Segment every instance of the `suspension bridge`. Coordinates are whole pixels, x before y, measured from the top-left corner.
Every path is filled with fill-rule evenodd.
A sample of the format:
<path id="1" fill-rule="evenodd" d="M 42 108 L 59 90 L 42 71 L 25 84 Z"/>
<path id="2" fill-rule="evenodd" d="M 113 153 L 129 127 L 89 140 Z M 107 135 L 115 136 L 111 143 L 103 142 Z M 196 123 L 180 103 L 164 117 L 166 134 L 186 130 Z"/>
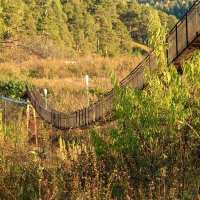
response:
<path id="1" fill-rule="evenodd" d="M 73 128 L 86 128 L 93 123 L 105 120 L 108 115 L 113 113 L 114 108 L 113 105 L 114 94 L 114 90 L 112 90 L 106 94 L 104 98 L 100 99 L 94 103 L 91 104 L 87 107 L 76 111 L 70 114 L 66 114 L 58 111 L 54 109 L 51 105 L 46 105 L 46 100 L 42 97 L 37 89 L 29 89 L 27 86 L 27 91 L 28 99 L 31 104 L 39 116 L 47 123 L 58 129 L 65 130 Z M 166 56 L 168 64 L 173 63 L 179 69 L 182 61 L 188 58 L 194 50 L 200 49 L 200 0 L 197 0 L 193 5 L 187 12 L 173 28 L 168 35 L 167 40 L 169 47 L 166 52 Z M 135 88 L 144 89 L 145 83 L 143 75 L 145 66 L 149 68 L 151 74 L 155 68 L 155 59 L 152 51 L 129 75 L 120 82 L 121 87 L 131 86 L 131 87 Z"/>

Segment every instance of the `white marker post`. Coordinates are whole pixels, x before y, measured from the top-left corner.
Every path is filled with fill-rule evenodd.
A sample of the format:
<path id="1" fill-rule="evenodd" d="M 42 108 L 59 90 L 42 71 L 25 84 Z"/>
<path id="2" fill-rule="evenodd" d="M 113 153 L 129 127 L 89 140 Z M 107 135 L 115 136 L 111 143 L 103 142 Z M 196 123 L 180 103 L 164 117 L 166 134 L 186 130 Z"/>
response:
<path id="1" fill-rule="evenodd" d="M 46 109 L 47 109 L 47 105 L 48 101 L 47 103 L 47 97 L 48 91 L 45 87 L 44 92 L 46 105 Z"/>
<path id="2" fill-rule="evenodd" d="M 87 94 L 87 107 L 89 107 L 89 76 L 87 74 L 85 77 L 86 84 Z"/>

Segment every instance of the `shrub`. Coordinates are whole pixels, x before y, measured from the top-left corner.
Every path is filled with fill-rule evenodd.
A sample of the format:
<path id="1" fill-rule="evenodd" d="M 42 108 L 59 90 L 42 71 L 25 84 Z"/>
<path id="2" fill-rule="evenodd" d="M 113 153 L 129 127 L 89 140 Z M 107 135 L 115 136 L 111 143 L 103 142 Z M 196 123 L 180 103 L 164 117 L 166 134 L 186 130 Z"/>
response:
<path id="1" fill-rule="evenodd" d="M 14 80 L 0 80 L 0 94 L 7 97 L 19 99 L 24 97 L 26 91 L 26 87 L 27 83 L 26 81 L 13 79 Z"/>

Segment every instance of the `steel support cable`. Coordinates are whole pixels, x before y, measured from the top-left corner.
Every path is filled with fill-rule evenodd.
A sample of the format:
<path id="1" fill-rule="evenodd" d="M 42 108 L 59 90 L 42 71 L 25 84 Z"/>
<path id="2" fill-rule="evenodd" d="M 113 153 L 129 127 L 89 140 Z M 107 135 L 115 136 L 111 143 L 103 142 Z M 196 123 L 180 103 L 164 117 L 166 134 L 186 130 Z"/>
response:
<path id="1" fill-rule="evenodd" d="M 30 105 L 30 102 L 19 100 L 14 99 L 2 96 L 2 98 L 1 96 L 2 100 L 8 101 L 14 103 L 24 105 Z"/>

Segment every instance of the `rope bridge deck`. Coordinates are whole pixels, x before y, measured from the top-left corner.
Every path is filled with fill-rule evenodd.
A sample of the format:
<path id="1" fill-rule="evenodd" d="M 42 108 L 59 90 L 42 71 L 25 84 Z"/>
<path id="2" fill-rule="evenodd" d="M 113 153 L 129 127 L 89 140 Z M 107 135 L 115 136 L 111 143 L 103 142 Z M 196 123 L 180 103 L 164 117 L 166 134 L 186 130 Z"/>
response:
<path id="1" fill-rule="evenodd" d="M 80 109 L 70 114 L 61 113 L 57 111 L 49 105 L 48 105 L 46 109 L 46 103 L 44 98 L 40 95 L 39 91 L 35 89 L 31 90 L 27 87 L 27 92 L 28 98 L 30 102 L 40 117 L 46 122 L 59 129 L 84 128 L 93 123 L 104 119 L 105 117 L 113 112 L 113 106 L 114 90 L 112 90 L 103 98 L 92 104 L 87 108 Z M 167 40 L 170 46 L 166 53 L 167 60 L 169 64 L 173 62 L 176 66 L 180 66 L 182 60 L 187 58 L 194 50 L 200 48 L 200 0 L 197 0 L 187 13 L 183 17 L 174 27 L 168 35 Z M 155 61 L 152 52 L 127 76 L 127 77 L 120 82 L 120 85 L 123 87 L 130 86 L 134 88 L 143 88 L 145 84 L 143 76 L 144 68 L 148 67 L 151 74 L 155 67 Z"/>

